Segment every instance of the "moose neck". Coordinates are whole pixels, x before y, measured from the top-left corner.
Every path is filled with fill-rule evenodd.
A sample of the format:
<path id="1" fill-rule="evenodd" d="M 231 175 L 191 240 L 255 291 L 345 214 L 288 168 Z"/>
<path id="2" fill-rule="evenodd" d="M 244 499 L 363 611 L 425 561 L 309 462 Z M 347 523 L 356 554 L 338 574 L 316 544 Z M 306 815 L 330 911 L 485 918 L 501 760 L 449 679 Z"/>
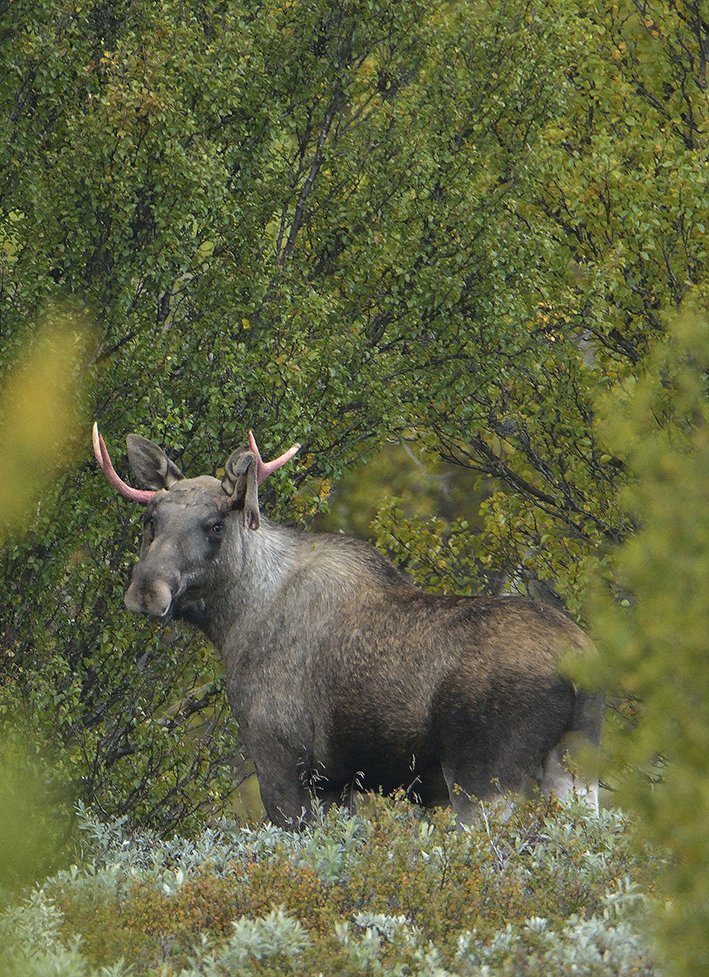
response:
<path id="1" fill-rule="evenodd" d="M 199 625 L 222 655 L 227 645 L 232 648 L 240 642 L 233 637 L 239 633 L 266 637 L 275 620 L 286 614 L 289 621 L 298 616 L 312 617 L 312 609 L 316 604 L 320 613 L 351 601 L 366 602 L 368 594 L 378 594 L 385 582 L 405 587 L 411 586 L 386 559 L 368 545 L 346 536 L 304 532 L 281 526 L 262 517 L 260 529 L 253 531 L 239 523 L 232 528 L 233 535 L 218 561 L 219 580 L 203 592 L 204 616 Z"/>
<path id="2" fill-rule="evenodd" d="M 269 606 L 288 585 L 296 573 L 298 564 L 298 539 L 302 534 L 277 525 L 262 517 L 260 528 L 256 530 L 249 529 L 240 522 L 232 527 L 230 539 L 216 562 L 216 579 L 199 595 L 203 613 L 197 623 L 219 651 L 223 651 L 230 633 Z M 233 519 L 241 519 L 235 512 Z"/>

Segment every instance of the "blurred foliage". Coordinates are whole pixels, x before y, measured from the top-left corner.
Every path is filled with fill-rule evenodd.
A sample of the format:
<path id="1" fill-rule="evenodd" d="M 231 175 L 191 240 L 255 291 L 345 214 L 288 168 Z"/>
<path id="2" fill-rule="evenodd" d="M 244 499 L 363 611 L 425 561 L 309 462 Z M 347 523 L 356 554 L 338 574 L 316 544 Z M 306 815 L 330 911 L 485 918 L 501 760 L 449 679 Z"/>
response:
<path id="1" fill-rule="evenodd" d="M 317 485 L 322 499 L 321 508 L 313 520 L 314 528 L 334 532 L 340 531 L 371 540 L 373 524 L 381 507 L 394 495 L 408 519 L 425 519 L 437 514 L 448 521 L 463 516 L 478 526 L 482 524 L 478 512 L 484 489 L 480 487 L 481 478 L 478 474 L 456 466 L 444 465 L 434 451 L 428 450 L 419 437 L 412 436 L 410 440 L 404 437 L 397 443 L 385 443 L 379 452 L 366 461 L 353 465 L 334 483 L 318 481 Z"/>
<path id="2" fill-rule="evenodd" d="M 7 901 L 21 888 L 40 881 L 57 869 L 59 865 L 67 863 L 71 847 L 74 819 L 71 807 L 62 791 L 62 784 L 53 779 L 50 765 L 31 756 L 31 744 L 26 744 L 25 750 L 19 750 L 12 744 L 0 740 L 0 907 L 4 907 Z"/>
<path id="3" fill-rule="evenodd" d="M 15 535 L 31 521 L 34 507 L 46 492 L 46 487 L 76 458 L 84 434 L 80 422 L 79 399 L 90 353 L 92 333 L 84 315 L 56 308 L 43 316 L 37 329 L 24 338 L 24 347 L 2 378 L 0 393 L 0 539 L 6 540 L 11 533 Z"/>
<path id="4" fill-rule="evenodd" d="M 45 313 L 35 331 L 23 337 L 23 348 L 0 382 L 0 539 L 5 544 L 39 519 L 39 506 L 47 487 L 76 456 L 81 434 L 80 407 L 92 334 L 84 316 L 68 309 L 55 308 Z M 8 708 L 8 698 L 1 697 L 0 718 L 14 726 L 13 733 L 0 737 L 0 905 L 20 886 L 42 879 L 68 855 L 73 819 L 72 800 L 45 749 L 47 743 L 30 727 L 17 728 L 16 716 Z M 12 649 L 5 647 L 2 652 L 11 660 Z"/>
<path id="5" fill-rule="evenodd" d="M 662 889 L 670 902 L 659 918 L 669 975 L 709 974 L 709 683 L 706 666 L 709 625 L 706 584 L 709 579 L 709 517 L 706 500 L 709 477 L 709 313 L 705 303 L 694 303 L 672 321 L 667 341 L 655 343 L 642 376 L 622 384 L 603 404 L 602 435 L 632 474 L 620 500 L 639 530 L 618 550 L 605 596 L 598 594 L 591 613 L 603 652 L 601 677 L 606 687 L 628 695 L 632 721 L 614 726 L 611 772 L 619 779 L 619 801 L 642 814 L 642 833 L 672 855 L 662 876 Z M 650 789 L 647 777 L 661 765 L 662 779 Z"/>
<path id="6" fill-rule="evenodd" d="M 0 916 L 0 938 L 5 930 L 10 938 L 0 948 L 0 962 L 13 964 L 39 958 L 47 968 L 36 973 L 196 975 L 342 975 L 417 974 L 425 977 L 592 974 L 598 977 L 651 977 L 658 972 L 643 924 L 650 904 L 658 856 L 649 849 L 639 855 L 630 843 L 630 822 L 617 811 L 593 817 L 584 806 L 529 805 L 518 808 L 507 823 L 488 815 L 467 833 L 455 832 L 451 812 L 423 813 L 403 800 L 372 798 L 369 818 L 334 810 L 299 835 L 266 826 L 255 831 L 224 823 L 187 841 L 177 838 L 161 842 L 154 834 L 126 834 L 122 826 L 82 821 L 87 832 L 84 862 L 54 876 L 29 902 Z M 75 946 L 83 969 L 60 971 L 61 959 Z"/>

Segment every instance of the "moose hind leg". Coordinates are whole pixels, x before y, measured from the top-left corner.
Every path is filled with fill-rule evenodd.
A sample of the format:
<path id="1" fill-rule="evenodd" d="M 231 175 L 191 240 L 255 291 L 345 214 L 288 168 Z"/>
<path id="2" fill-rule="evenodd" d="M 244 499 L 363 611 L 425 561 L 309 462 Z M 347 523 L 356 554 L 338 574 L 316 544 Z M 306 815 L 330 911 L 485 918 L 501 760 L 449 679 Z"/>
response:
<path id="1" fill-rule="evenodd" d="M 537 789 L 543 776 L 544 760 L 551 746 L 571 725 L 573 717 L 573 702 L 568 684 L 559 684 L 551 690 L 549 698 L 552 705 L 561 698 L 561 715 L 556 715 L 551 708 L 540 717 L 538 695 L 519 692 L 504 716 L 502 708 L 493 708 L 494 704 L 481 715 L 474 715 L 471 709 L 458 723 L 445 743 L 442 766 L 452 805 L 459 823 L 467 823 L 482 815 L 481 802 L 491 805 L 500 815 L 509 817 L 516 798 L 530 796 L 532 785 Z"/>
<path id="2" fill-rule="evenodd" d="M 599 814 L 598 779 L 596 771 L 584 773 L 579 769 L 591 760 L 597 765 L 601 731 L 605 707 L 602 697 L 584 693 L 577 693 L 573 717 L 570 727 L 558 743 L 554 745 L 545 758 L 540 786 L 543 794 L 548 797 L 552 795 L 563 801 L 574 795 L 585 801 L 592 810 Z"/>
<path id="3" fill-rule="evenodd" d="M 454 763 L 443 763 L 442 768 L 448 789 L 451 806 L 455 815 L 458 828 L 479 821 L 483 813 L 483 803 L 489 811 L 489 806 L 504 820 L 508 819 L 513 809 L 512 794 L 523 793 L 524 777 L 511 776 L 509 771 L 499 771 L 499 776 L 490 770 L 483 773 L 478 770 L 473 772 Z"/>
<path id="4" fill-rule="evenodd" d="M 572 746 L 565 737 L 552 748 L 545 759 L 540 787 L 543 795 L 547 797 L 553 796 L 563 802 L 573 795 L 585 801 L 594 812 L 599 813 L 598 782 L 596 777 L 585 778 L 580 775 L 574 762 Z"/>

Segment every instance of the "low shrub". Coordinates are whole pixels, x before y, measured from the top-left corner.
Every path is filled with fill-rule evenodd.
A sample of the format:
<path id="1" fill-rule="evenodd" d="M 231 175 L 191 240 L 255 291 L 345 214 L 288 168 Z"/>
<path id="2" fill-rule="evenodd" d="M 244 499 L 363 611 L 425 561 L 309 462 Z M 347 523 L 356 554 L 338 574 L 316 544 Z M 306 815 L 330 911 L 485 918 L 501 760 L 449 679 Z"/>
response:
<path id="1" fill-rule="evenodd" d="M 399 800 L 373 798 L 366 817 L 331 811 L 298 836 L 266 825 L 256 830 L 226 823 L 193 841 L 129 835 L 121 824 L 104 826 L 82 814 L 87 847 L 81 864 L 48 880 L 33 901 L 9 911 L 30 920 L 45 914 L 45 924 L 15 929 L 14 959 L 47 964 L 47 952 L 56 954 L 55 968 L 35 973 L 83 975 L 122 973 L 168 977 L 224 977 L 228 974 L 307 977 L 320 974 L 357 975 L 400 974 L 472 977 L 596 975 L 600 977 L 654 977 L 659 973 L 642 930 L 643 914 L 651 897 L 657 860 L 649 851 L 639 858 L 630 843 L 629 823 L 621 812 L 605 811 L 598 819 L 582 805 L 529 804 L 518 807 L 506 822 L 487 812 L 471 830 L 457 833 L 449 811 L 424 812 Z M 62 971 L 69 954 L 75 969 Z"/>

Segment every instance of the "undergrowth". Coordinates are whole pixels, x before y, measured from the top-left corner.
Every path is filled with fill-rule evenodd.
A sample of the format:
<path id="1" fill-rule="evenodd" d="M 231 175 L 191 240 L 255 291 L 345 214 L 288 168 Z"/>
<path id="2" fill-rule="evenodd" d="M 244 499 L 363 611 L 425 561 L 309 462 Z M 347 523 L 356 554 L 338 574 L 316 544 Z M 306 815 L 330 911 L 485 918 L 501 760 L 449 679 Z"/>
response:
<path id="1" fill-rule="evenodd" d="M 642 921 L 652 894 L 657 862 L 648 852 L 640 858 L 631 844 L 627 819 L 618 811 L 604 811 L 599 819 L 581 804 L 521 806 L 506 823 L 487 814 L 469 832 L 456 832 L 449 811 L 424 812 L 403 802 L 377 798 L 370 803 L 367 818 L 332 810 L 301 834 L 290 834 L 268 825 L 253 830 L 226 823 L 189 841 L 128 834 L 120 824 L 103 825 L 84 814 L 85 850 L 81 863 L 51 878 L 25 902 L 11 907 L 0 919 L 0 969 L 1 977 L 107 977 L 153 975 L 182 977 L 362 975 L 419 975 L 423 977 L 538 977 L 576 975 L 635 977 L 657 976 Z"/>

